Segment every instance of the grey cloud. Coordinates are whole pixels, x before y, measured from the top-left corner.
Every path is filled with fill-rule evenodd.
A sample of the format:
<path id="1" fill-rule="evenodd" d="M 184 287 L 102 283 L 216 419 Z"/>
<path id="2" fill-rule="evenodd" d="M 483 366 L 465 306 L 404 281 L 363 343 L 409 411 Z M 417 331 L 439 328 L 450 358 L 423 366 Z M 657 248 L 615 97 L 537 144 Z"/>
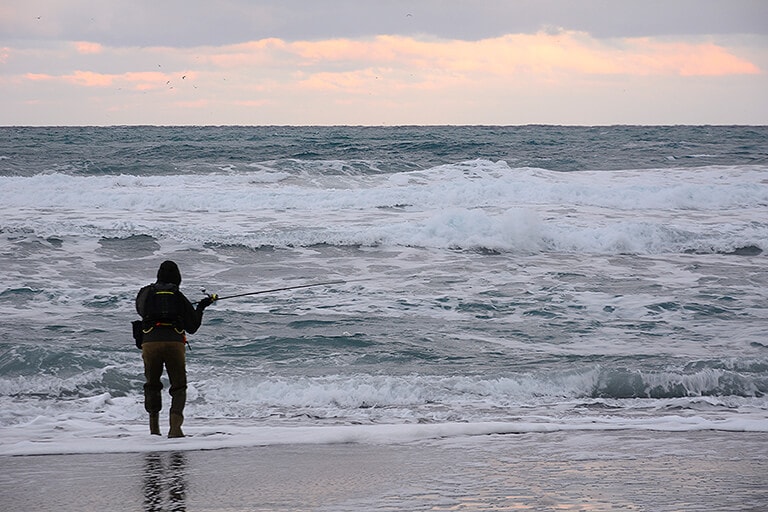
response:
<path id="1" fill-rule="evenodd" d="M 343 37 L 354 38 L 385 34 L 415 35 L 472 40 L 514 33 L 563 28 L 588 32 L 598 38 L 676 35 L 768 34 L 768 3 L 760 0 L 652 0 L 625 1 L 605 0 L 411 0 L 368 1 L 364 0 L 217 0 L 138 0 L 130 2 L 105 2 L 101 0 L 31 0 L 5 10 L 13 13 L 0 20 L 0 45 L 15 40 L 82 40 L 117 46 L 197 46 L 229 44 L 270 37 L 292 40 Z"/>

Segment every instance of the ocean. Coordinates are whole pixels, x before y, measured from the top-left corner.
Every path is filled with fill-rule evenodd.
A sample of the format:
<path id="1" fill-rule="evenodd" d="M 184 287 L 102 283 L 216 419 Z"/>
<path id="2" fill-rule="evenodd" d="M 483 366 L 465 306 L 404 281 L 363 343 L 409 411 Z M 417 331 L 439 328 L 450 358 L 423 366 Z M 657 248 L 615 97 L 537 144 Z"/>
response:
<path id="1" fill-rule="evenodd" d="M 77 454 L 139 454 L 267 447 L 357 445 L 396 450 L 449 442 L 451 449 L 526 439 L 579 440 L 578 457 L 600 452 L 617 432 L 634 436 L 635 455 L 675 451 L 658 445 L 659 436 L 717 434 L 718 439 L 754 442 L 751 453 L 764 462 L 768 442 L 768 126 L 691 126 L 199 127 L 0 127 L 0 460 L 9 465 L 13 456 Z M 202 328 L 189 338 L 185 440 L 149 437 L 142 396 L 143 366 L 131 335 L 136 292 L 154 280 L 160 262 L 174 259 L 183 273 L 182 290 L 193 302 L 212 292 L 222 296 L 266 292 L 218 301 L 206 310 Z M 391 510 L 419 509 L 405 494 Z M 745 504 L 767 497 L 744 492 Z M 166 381 L 163 412 L 169 405 Z M 439 503 L 451 504 L 448 490 Z"/>

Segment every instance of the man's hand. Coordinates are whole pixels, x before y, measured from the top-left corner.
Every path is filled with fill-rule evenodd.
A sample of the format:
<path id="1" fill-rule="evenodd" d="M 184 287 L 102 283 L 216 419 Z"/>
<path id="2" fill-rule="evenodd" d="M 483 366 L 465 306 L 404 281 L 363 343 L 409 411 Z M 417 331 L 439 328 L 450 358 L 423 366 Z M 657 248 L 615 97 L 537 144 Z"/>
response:
<path id="1" fill-rule="evenodd" d="M 203 310 L 209 306 L 218 299 L 218 295 L 216 294 L 209 294 L 199 302 L 197 308 L 199 310 Z"/>

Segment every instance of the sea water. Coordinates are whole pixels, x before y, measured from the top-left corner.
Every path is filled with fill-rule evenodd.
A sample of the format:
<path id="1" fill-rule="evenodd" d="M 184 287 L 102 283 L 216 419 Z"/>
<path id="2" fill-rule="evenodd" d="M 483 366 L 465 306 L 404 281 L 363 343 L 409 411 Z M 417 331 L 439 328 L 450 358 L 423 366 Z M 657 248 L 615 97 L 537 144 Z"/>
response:
<path id="1" fill-rule="evenodd" d="M 0 455 L 144 451 L 255 446 L 296 443 L 402 443 L 516 432 L 699 431 L 768 432 L 768 127 L 581 127 L 525 126 L 521 127 L 218 127 L 0 128 Z M 189 382 L 184 441 L 148 437 L 142 392 L 143 367 L 130 330 L 137 290 L 153 281 L 160 262 L 176 260 L 183 274 L 182 290 L 193 302 L 212 292 L 223 296 L 317 283 L 331 284 L 224 299 L 208 308 L 186 354 Z"/>

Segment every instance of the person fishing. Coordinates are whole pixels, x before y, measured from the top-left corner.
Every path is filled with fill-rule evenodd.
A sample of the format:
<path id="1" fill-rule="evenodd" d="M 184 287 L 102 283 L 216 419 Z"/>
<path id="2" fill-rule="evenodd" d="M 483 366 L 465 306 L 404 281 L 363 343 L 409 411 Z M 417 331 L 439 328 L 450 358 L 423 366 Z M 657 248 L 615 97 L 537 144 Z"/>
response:
<path id="1" fill-rule="evenodd" d="M 186 334 L 193 334 L 200 328 L 204 310 L 217 299 L 217 295 L 208 295 L 195 306 L 185 297 L 179 289 L 181 274 L 175 261 L 166 260 L 159 266 L 156 283 L 145 286 L 139 291 L 135 301 L 136 310 L 143 320 L 134 322 L 134 334 L 137 346 L 141 347 L 145 373 L 144 396 L 145 409 L 149 414 L 150 434 L 160 436 L 159 416 L 162 406 L 161 391 L 163 386 L 161 382 L 163 367 L 167 370 L 170 386 L 171 403 L 169 418 L 170 427 L 168 437 L 175 438 L 185 437 L 181 428 L 184 418 L 183 413 L 186 401 L 187 381 L 185 359 Z"/>

